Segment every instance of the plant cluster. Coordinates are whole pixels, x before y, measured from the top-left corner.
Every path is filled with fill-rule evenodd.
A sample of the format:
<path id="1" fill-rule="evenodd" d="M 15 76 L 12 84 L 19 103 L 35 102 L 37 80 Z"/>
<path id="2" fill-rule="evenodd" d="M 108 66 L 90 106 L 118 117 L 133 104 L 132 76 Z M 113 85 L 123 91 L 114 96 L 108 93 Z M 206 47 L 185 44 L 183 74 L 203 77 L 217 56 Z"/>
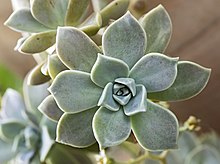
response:
<path id="1" fill-rule="evenodd" d="M 7 151 L 1 154 L 0 161 L 8 163 L 16 161 L 15 163 L 60 163 L 60 155 L 64 156 L 67 163 L 92 163 L 91 152 L 97 152 L 97 146 L 101 153 L 100 163 L 111 162 L 104 152 L 114 146 L 122 145 L 126 141 L 137 143 L 147 152 L 156 152 L 167 151 L 178 147 L 177 141 L 179 134 L 179 124 L 177 118 L 166 106 L 162 106 L 160 101 L 178 101 L 191 98 L 201 92 L 206 85 L 210 75 L 210 70 L 195 63 L 187 61 L 182 61 L 177 57 L 170 57 L 164 54 L 172 33 L 172 25 L 169 15 L 162 5 L 157 6 L 139 19 L 135 18 L 129 10 L 129 0 L 115 0 L 111 2 L 107 0 L 62 0 L 22 0 L 19 7 L 18 0 L 12 0 L 15 10 L 5 24 L 14 30 L 21 32 L 22 38 L 18 41 L 16 49 L 23 53 L 33 55 L 38 64 L 27 76 L 23 86 L 24 102 L 22 96 L 14 90 L 8 89 L 2 100 L 0 123 L 0 129 L 1 147 L 7 147 Z M 173 154 L 181 154 L 172 152 L 165 157 L 169 158 Z"/>

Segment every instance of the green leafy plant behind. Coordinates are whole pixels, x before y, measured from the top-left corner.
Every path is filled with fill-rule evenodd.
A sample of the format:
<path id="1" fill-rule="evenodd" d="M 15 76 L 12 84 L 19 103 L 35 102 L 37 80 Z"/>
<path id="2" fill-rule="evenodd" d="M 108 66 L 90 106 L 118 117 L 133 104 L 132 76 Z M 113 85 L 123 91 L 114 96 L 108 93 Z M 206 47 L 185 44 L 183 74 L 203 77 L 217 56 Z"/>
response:
<path id="1" fill-rule="evenodd" d="M 77 147 L 86 147 L 98 141 L 100 149 L 118 145 L 127 140 L 130 135 L 134 135 L 139 144 L 144 148 L 148 150 L 158 151 L 177 148 L 177 140 L 179 129 L 178 122 L 174 114 L 169 110 L 153 102 L 166 99 L 166 101 L 174 101 L 181 100 L 193 97 L 201 91 L 207 83 L 210 74 L 210 70 L 191 62 L 183 61 L 178 61 L 178 58 L 172 58 L 162 54 L 167 46 L 171 33 L 171 24 L 169 16 L 163 7 L 160 5 L 148 13 L 139 22 L 128 12 L 109 26 L 104 32 L 102 40 L 102 50 L 84 33 L 73 27 L 60 27 L 58 31 L 56 44 L 58 55 L 61 60 L 70 70 L 63 71 L 56 76 L 49 90 L 52 94 L 58 106 L 64 113 L 58 121 L 57 132 L 57 141 L 66 144 Z M 40 105 L 43 107 L 45 102 Z M 159 21 L 152 21 L 155 19 Z"/>

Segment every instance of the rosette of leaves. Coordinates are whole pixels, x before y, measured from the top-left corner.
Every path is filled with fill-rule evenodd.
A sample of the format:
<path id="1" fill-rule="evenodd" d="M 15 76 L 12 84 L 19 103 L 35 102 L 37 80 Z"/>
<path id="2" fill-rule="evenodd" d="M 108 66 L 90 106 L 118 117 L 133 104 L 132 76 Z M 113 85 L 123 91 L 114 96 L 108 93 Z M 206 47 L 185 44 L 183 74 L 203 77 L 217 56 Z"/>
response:
<path id="1" fill-rule="evenodd" d="M 91 163 L 91 161 L 86 155 L 79 151 L 65 147 L 54 142 L 56 124 L 50 121 L 40 114 L 36 109 L 35 110 L 31 107 L 36 107 L 39 103 L 45 97 L 44 93 L 49 84 L 45 84 L 37 87 L 30 87 L 26 86 L 26 98 L 24 103 L 22 96 L 16 91 L 8 88 L 2 99 L 2 108 L 0 112 L 0 164 L 8 163 L 7 164 L 13 163 L 20 164 L 39 164 L 43 162 L 57 164 L 61 162 L 73 163 L 77 164 L 83 162 L 87 163 Z M 37 92 L 42 93 L 36 96 Z M 62 158 L 65 157 L 65 160 Z"/>
<path id="2" fill-rule="evenodd" d="M 196 95 L 203 89 L 209 78 L 210 70 L 191 62 L 183 61 L 178 61 L 178 58 L 171 58 L 162 54 L 168 43 L 171 32 L 171 23 L 168 14 L 161 5 L 151 11 L 146 15 L 139 22 L 128 12 L 122 17 L 110 25 L 103 34 L 102 45 L 102 50 L 84 33 L 75 28 L 66 27 L 58 29 L 57 42 L 57 49 L 58 55 L 62 62 L 71 70 L 63 71 L 56 76 L 49 90 L 55 99 L 58 106 L 64 113 L 59 120 L 57 128 L 57 141 L 66 144 L 77 147 L 86 147 L 98 141 L 101 149 L 119 144 L 126 140 L 133 133 L 139 144 L 144 148 L 150 150 L 162 150 L 176 148 L 176 142 L 178 134 L 178 123 L 174 114 L 169 110 L 153 102 L 152 100 L 174 101 L 186 99 Z M 46 99 L 42 106 L 47 105 Z"/>
<path id="3" fill-rule="evenodd" d="M 203 134 L 202 136 L 198 136 L 194 133 L 185 131 L 181 133 L 178 142 L 179 149 L 175 150 L 169 151 L 165 159 L 166 159 L 167 164 L 214 164 L 218 164 L 220 160 L 219 155 L 220 157 L 220 141 L 219 137 L 216 133 L 212 132 L 212 133 Z M 154 160 L 146 160 L 145 163 L 148 164 L 158 164 L 161 162 Z"/>

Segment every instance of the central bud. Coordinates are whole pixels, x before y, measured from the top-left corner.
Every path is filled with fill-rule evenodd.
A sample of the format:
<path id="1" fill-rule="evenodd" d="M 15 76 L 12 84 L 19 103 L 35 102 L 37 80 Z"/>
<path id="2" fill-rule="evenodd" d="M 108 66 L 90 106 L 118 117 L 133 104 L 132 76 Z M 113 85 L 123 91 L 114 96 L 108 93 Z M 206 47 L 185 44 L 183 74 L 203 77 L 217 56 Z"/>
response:
<path id="1" fill-rule="evenodd" d="M 136 92 L 136 88 L 134 79 L 128 78 L 118 78 L 114 81 L 113 88 L 113 96 L 114 100 L 118 102 L 119 104 L 124 106 L 124 104 L 125 106 L 134 95 L 135 97 Z"/>

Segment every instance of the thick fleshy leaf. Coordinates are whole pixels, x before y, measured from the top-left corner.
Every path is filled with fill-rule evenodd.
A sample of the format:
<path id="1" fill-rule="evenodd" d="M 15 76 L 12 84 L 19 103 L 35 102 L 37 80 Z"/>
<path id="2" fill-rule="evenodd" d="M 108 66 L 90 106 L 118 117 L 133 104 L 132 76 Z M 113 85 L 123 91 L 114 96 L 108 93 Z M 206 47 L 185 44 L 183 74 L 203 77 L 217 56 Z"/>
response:
<path id="1" fill-rule="evenodd" d="M 171 87 L 164 91 L 155 93 L 152 93 L 148 95 L 149 98 L 164 101 L 175 101 L 188 99 L 198 94 L 203 90 L 206 85 L 208 81 L 210 76 L 211 70 L 201 66 L 195 63 L 186 61 L 182 61 L 178 63 L 177 70 L 177 75 L 176 79 L 172 85 Z"/>
<path id="2" fill-rule="evenodd" d="M 144 86 L 142 85 L 138 85 L 136 86 L 137 92 L 136 96 L 133 97 L 129 102 L 129 103 L 124 106 L 123 107 L 124 111 L 127 116 L 130 116 L 136 114 L 140 112 L 146 112 L 147 110 L 147 92 Z"/>
<path id="3" fill-rule="evenodd" d="M 147 53 L 154 52 L 158 52 L 163 53 L 167 46 L 171 37 L 172 31 L 172 24 L 169 16 L 167 12 L 162 5 L 159 5 L 144 16 L 140 21 L 140 23 L 144 29 L 147 35 L 148 41 L 146 52 Z"/>
<path id="4" fill-rule="evenodd" d="M 44 32 L 32 35 L 33 36 L 28 37 L 28 39 L 24 41 L 24 42 L 21 46 L 19 50 L 20 52 L 25 53 L 30 53 L 30 54 L 34 53 L 38 53 L 46 50 L 50 47 L 54 45 L 56 41 L 56 31 L 46 31 L 48 32 Z"/>
<path id="5" fill-rule="evenodd" d="M 61 110 L 65 111 L 63 112 L 68 112 L 75 113 L 83 111 L 93 107 L 98 106 L 97 105 L 103 89 L 97 86 L 92 82 L 90 78 L 90 74 L 84 72 L 78 71 L 63 71 L 57 76 L 53 82 L 53 83 L 49 89 L 49 90 L 52 94 Z"/>
<path id="6" fill-rule="evenodd" d="M 69 70 L 68 69 L 60 60 L 56 54 L 54 54 L 49 56 L 48 57 L 48 71 L 51 78 L 53 79 L 61 72 L 65 70 Z"/>
<path id="7" fill-rule="evenodd" d="M 109 110 L 104 107 L 100 107 L 98 111 L 96 113 L 93 119 L 93 129 L 95 137 L 99 144 L 100 148 L 100 149 L 104 149 L 104 148 L 118 145 L 124 141 L 129 137 L 131 130 L 130 119 L 124 113 L 122 107 L 119 111 L 115 112 Z"/>
<path id="8" fill-rule="evenodd" d="M 91 0 L 93 7 L 94 11 L 97 12 L 98 12 L 110 3 L 112 0 Z"/>
<path id="9" fill-rule="evenodd" d="M 131 70 L 130 73 L 129 77 L 133 78 L 135 80 L 136 84 L 143 84 L 149 93 L 150 92 L 155 92 L 167 89 L 171 86 L 176 78 L 177 74 L 177 66 L 178 58 L 171 58 L 161 54 L 157 53 L 150 53 L 140 59 L 134 66 Z"/>
<path id="10" fill-rule="evenodd" d="M 46 116 L 50 119 L 57 122 L 58 120 L 59 122 L 59 120 L 63 113 L 64 112 L 60 110 L 55 101 L 52 95 L 49 95 L 49 96 L 45 98 L 39 106 L 38 109 Z"/>
<path id="11" fill-rule="evenodd" d="M 48 76 L 44 76 L 46 75 L 42 74 L 41 70 L 42 66 L 46 63 L 44 62 L 36 66 L 32 69 L 28 75 L 27 82 L 28 85 L 37 85 L 42 84 L 49 81 L 50 79 L 50 77 Z"/>
<path id="12" fill-rule="evenodd" d="M 92 36 L 96 34 L 99 30 L 101 27 L 102 23 L 102 19 L 100 14 L 98 13 L 94 13 L 90 15 L 84 22 L 79 25 L 81 26 L 78 26 L 79 29 L 87 34 L 87 35 Z"/>
<path id="13" fill-rule="evenodd" d="M 64 25 L 64 21 L 68 4 L 69 0 L 32 0 L 31 5 L 31 11 L 33 16 L 40 22 L 46 26 L 51 28 L 55 28 L 60 25 L 60 26 Z"/>
<path id="14" fill-rule="evenodd" d="M 29 0 L 11 0 L 12 6 L 14 11 L 17 10 L 24 8 L 30 8 L 30 4 Z"/>
<path id="15" fill-rule="evenodd" d="M 105 87 L 106 84 L 110 82 L 114 82 L 114 80 L 120 77 L 127 77 L 129 73 L 129 68 L 127 64 L 120 60 L 115 58 L 109 57 L 104 55 L 98 54 L 98 57 L 91 71 L 91 78 L 93 82 L 97 85 L 101 87 Z"/>
<path id="16" fill-rule="evenodd" d="M 98 105 L 98 106 L 102 106 L 110 110 L 114 111 L 118 111 L 120 107 L 119 104 L 116 103 L 112 96 L 113 94 L 113 89 L 112 91 L 113 85 L 112 83 L 108 83 L 105 87 L 99 100 Z"/>
<path id="17" fill-rule="evenodd" d="M 116 20 L 122 16 L 124 14 L 125 14 L 128 8 L 129 4 L 129 0 L 115 0 L 109 4 L 100 11 L 100 12 L 102 19 L 102 25 L 103 27 L 107 25 L 108 24 L 110 19 Z"/>
<path id="18" fill-rule="evenodd" d="M 118 96 L 114 94 L 113 95 L 114 100 L 119 103 L 119 104 L 123 106 L 127 104 L 131 98 L 132 97 L 131 93 L 125 96 Z"/>
<path id="19" fill-rule="evenodd" d="M 24 115 L 25 109 L 24 101 L 22 97 L 18 92 L 14 90 L 9 88 L 9 90 L 8 88 L 2 98 L 0 115 L 1 119 L 10 119 L 19 120 L 23 121 L 25 119 Z"/>
<path id="20" fill-rule="evenodd" d="M 77 29 L 73 27 L 61 27 L 58 29 L 57 40 L 57 49 L 58 55 L 63 62 L 67 67 L 71 69 L 75 69 L 87 72 L 90 72 L 92 67 L 94 64 L 97 57 L 97 53 L 101 51 L 97 45 L 85 34 Z"/>
<path id="21" fill-rule="evenodd" d="M 18 135 L 21 130 L 25 128 L 25 122 L 21 122 L 13 120 L 6 120 L 8 121 L 4 120 L 6 121 L 0 123 L 0 137 L 7 141 L 9 140 L 9 141 L 14 139 L 16 135 Z"/>
<path id="22" fill-rule="evenodd" d="M 63 144 L 66 144 L 71 146 L 83 148 L 83 147 L 87 147 L 95 143 L 96 141 L 94 137 L 93 131 L 92 128 L 92 120 L 94 115 L 98 108 L 99 107 L 97 107 L 89 109 L 86 111 L 74 114 L 65 113 L 61 118 L 59 121 L 57 128 L 57 141 Z"/>
<path id="23" fill-rule="evenodd" d="M 33 33 L 41 32 L 49 30 L 50 29 L 41 24 L 36 20 L 35 20 L 31 14 L 30 10 L 28 9 L 21 9 L 19 10 L 13 12 L 13 13 L 4 24 L 10 27 L 11 28 L 16 31 L 28 32 Z"/>
<path id="24" fill-rule="evenodd" d="M 31 161 L 34 156 L 35 152 L 34 150 L 27 150 L 19 152 L 15 159 L 13 159 L 13 163 L 20 164 L 31 164 Z"/>
<path id="25" fill-rule="evenodd" d="M 4 163 L 3 164 L 8 161 L 14 157 L 16 153 L 12 151 L 12 145 L 8 143 L 3 141 L 3 140 L 0 139 L 0 163 Z"/>
<path id="26" fill-rule="evenodd" d="M 40 144 L 42 145 L 40 149 L 40 160 L 41 162 L 45 161 L 46 158 L 50 150 L 55 143 L 54 139 L 52 139 L 46 126 L 44 126 L 42 127 L 41 140 L 42 143 Z"/>
<path id="27" fill-rule="evenodd" d="M 128 12 L 125 15 L 110 25 L 104 33 L 103 36 L 103 47 L 104 55 L 117 58 L 122 60 L 127 63 L 130 68 L 143 56 L 145 51 L 146 45 L 146 34 L 145 32 L 139 24 L 137 20 Z"/>
<path id="28" fill-rule="evenodd" d="M 194 149 L 194 150 L 190 152 L 188 156 L 186 157 L 185 162 L 187 164 L 219 164 L 220 158 L 219 156 L 219 152 L 215 149 L 211 147 L 207 146 L 198 146 L 198 147 Z"/>
<path id="29" fill-rule="evenodd" d="M 27 126 L 24 131 L 25 145 L 28 149 L 34 149 L 38 146 L 40 137 L 39 136 L 39 132 L 38 130 L 33 128 L 34 127 L 28 126 Z"/>
<path id="30" fill-rule="evenodd" d="M 147 150 L 158 151 L 177 148 L 177 143 L 176 145 L 177 140 L 178 132 L 179 131 L 178 122 L 174 114 L 170 111 L 148 100 L 147 105 L 147 111 L 143 113 L 139 113 L 133 116 L 131 116 L 131 119 L 132 129 L 136 138 L 141 146 Z"/>
<path id="31" fill-rule="evenodd" d="M 69 0 L 68 8 L 67 11 L 65 19 L 65 25 L 68 26 L 76 26 L 80 24 L 85 17 L 86 13 L 87 8 L 88 10 L 89 2 L 91 1 L 87 0 Z"/>
<path id="32" fill-rule="evenodd" d="M 115 81 L 115 83 L 123 84 L 125 86 L 129 89 L 132 94 L 132 96 L 135 96 L 136 94 L 136 87 L 134 79 L 128 78 L 117 78 Z"/>

